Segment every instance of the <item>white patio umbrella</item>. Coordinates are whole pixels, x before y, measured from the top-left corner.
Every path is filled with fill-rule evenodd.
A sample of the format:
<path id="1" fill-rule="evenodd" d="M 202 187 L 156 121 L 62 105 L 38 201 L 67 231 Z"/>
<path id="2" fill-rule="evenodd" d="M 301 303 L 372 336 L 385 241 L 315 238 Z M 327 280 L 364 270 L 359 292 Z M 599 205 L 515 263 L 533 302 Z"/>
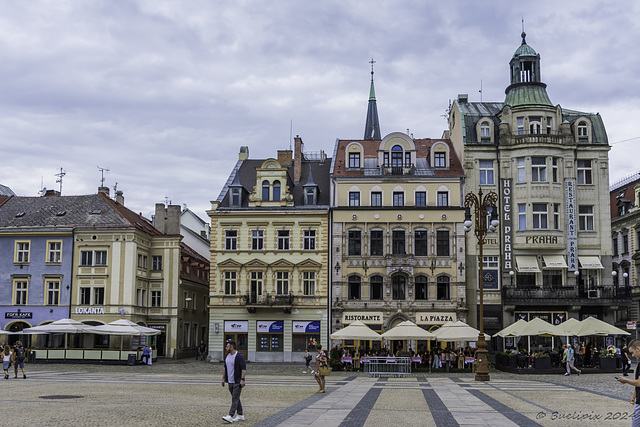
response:
<path id="1" fill-rule="evenodd" d="M 330 338 L 336 340 L 373 340 L 378 341 L 382 339 L 381 335 L 374 331 L 366 325 L 360 321 L 355 321 L 343 329 L 342 329 L 330 335 Z"/>
<path id="2" fill-rule="evenodd" d="M 63 318 L 65 319 L 60 319 L 47 324 L 23 329 L 22 333 L 27 334 L 61 333 L 80 333 L 91 327 L 91 326 L 69 318 Z"/>
<path id="3" fill-rule="evenodd" d="M 562 336 L 576 336 L 582 326 L 581 322 L 574 318 L 568 318 L 566 321 L 561 323 L 556 326 L 561 333 L 562 331 Z"/>
<path id="4" fill-rule="evenodd" d="M 519 331 L 522 336 L 529 336 L 527 337 L 535 336 L 552 337 L 552 348 L 554 345 L 554 336 L 563 336 L 563 331 L 556 326 L 540 318 L 536 317 L 531 320 Z M 530 338 L 528 338 L 528 350 L 530 353 Z"/>
<path id="5" fill-rule="evenodd" d="M 523 319 L 519 319 L 518 321 L 506 327 L 494 335 L 501 337 L 517 337 L 521 336 L 520 332 L 528 322 Z"/>
<path id="6" fill-rule="evenodd" d="M 630 333 L 616 327 L 594 317 L 588 317 L 581 321 L 581 326 L 575 335 L 579 336 L 596 335 L 602 336 L 611 335 L 631 335 Z"/>
<path id="7" fill-rule="evenodd" d="M 139 325 L 126 319 L 120 319 L 103 325 L 87 327 L 86 332 L 104 335 L 120 335 L 124 336 L 128 335 L 133 336 L 144 336 L 157 335 L 161 333 L 161 331 Z"/>
<path id="8" fill-rule="evenodd" d="M 432 333 L 439 341 L 455 342 L 453 341 L 468 341 L 473 342 L 477 341 L 480 332 L 474 328 L 461 321 L 457 321 L 455 322 L 448 322 L 444 324 L 437 330 Z M 491 336 L 485 333 L 485 339 L 487 340 L 491 338 Z"/>
<path id="9" fill-rule="evenodd" d="M 430 340 L 435 339 L 435 335 L 418 326 L 412 322 L 407 320 L 399 324 L 381 335 L 384 340 Z"/>
<path id="10" fill-rule="evenodd" d="M 120 319 L 104 325 L 94 326 L 87 329 L 86 332 L 104 335 L 129 336 L 146 336 L 157 335 L 161 333 L 161 331 L 139 325 L 126 319 Z M 121 338 L 120 347 L 122 351 L 123 341 Z"/>

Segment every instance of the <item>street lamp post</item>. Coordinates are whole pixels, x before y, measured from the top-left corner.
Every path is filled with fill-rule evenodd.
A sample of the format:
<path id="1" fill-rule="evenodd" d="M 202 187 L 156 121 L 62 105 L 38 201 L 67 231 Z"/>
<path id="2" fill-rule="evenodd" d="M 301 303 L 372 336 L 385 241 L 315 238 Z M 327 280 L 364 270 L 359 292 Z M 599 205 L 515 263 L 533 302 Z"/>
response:
<path id="1" fill-rule="evenodd" d="M 474 233 L 478 242 L 479 292 L 479 333 L 476 352 L 477 366 L 475 378 L 476 381 L 490 381 L 489 373 L 487 344 L 484 334 L 483 301 L 483 250 L 484 238 L 488 231 L 495 231 L 498 225 L 497 208 L 498 195 L 492 191 L 483 196 L 482 189 L 479 189 L 477 196 L 473 193 L 468 193 L 465 198 L 465 207 L 466 209 L 464 227 L 465 232 L 469 232 L 474 224 L 472 220 L 472 207 L 474 212 L 475 222 Z M 486 220 L 491 207 L 491 217 L 490 221 Z"/>

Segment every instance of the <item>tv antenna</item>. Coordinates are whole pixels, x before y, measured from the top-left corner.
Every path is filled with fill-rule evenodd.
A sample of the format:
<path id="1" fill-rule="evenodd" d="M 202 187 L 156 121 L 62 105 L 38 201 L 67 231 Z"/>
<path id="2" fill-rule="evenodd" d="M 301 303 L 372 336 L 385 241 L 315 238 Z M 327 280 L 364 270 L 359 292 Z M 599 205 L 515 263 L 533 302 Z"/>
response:
<path id="1" fill-rule="evenodd" d="M 59 183 L 59 191 L 60 195 L 62 194 L 62 190 L 63 178 L 66 174 L 66 173 L 61 166 L 60 171 L 60 173 L 54 175 L 58 177 L 58 178 L 55 183 Z"/>
<path id="2" fill-rule="evenodd" d="M 105 172 L 109 172 L 109 169 L 107 168 L 102 168 L 99 166 L 97 166 L 101 174 L 101 187 L 104 187 L 104 180 L 105 180 L 104 176 Z"/>

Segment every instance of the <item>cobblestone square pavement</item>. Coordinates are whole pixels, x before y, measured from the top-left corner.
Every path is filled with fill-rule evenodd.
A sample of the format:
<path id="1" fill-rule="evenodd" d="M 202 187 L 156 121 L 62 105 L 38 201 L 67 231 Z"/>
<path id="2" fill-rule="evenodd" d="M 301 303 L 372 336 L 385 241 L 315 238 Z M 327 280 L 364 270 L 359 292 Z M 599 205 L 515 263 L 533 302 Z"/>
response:
<path id="1" fill-rule="evenodd" d="M 633 387 L 618 384 L 613 374 L 571 375 L 518 375 L 491 370 L 491 382 L 475 382 L 472 374 L 417 373 L 407 378 L 370 378 L 364 374 L 349 372 L 334 372 L 327 380 L 327 394 L 317 394 L 317 385 L 311 375 L 302 373 L 304 364 L 276 364 L 248 363 L 247 384 L 241 395 L 246 421 L 237 424 L 248 426 L 371 426 L 390 425 L 413 426 L 546 426 L 631 425 Z M 84 364 L 27 364 L 27 379 L 14 379 L 12 369 L 9 380 L 3 380 L 0 399 L 4 422 L 11 425 L 48 426 L 140 426 L 227 425 L 221 418 L 227 413 L 231 400 L 228 390 L 221 386 L 222 364 L 182 360 L 158 362 L 151 366 L 96 365 Z"/>

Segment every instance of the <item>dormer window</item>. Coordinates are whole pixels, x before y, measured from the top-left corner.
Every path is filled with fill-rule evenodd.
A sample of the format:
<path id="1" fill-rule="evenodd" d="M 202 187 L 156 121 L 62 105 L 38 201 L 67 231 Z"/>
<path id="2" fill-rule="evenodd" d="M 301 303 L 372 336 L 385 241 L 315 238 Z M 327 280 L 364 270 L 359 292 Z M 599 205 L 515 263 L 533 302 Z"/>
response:
<path id="1" fill-rule="evenodd" d="M 578 142 L 588 142 L 588 125 L 586 121 L 580 121 L 577 126 L 577 134 Z"/>
<path id="2" fill-rule="evenodd" d="M 232 188 L 231 191 L 231 206 L 238 207 L 241 205 L 241 197 L 240 188 Z"/>
<path id="3" fill-rule="evenodd" d="M 281 198 L 281 189 L 280 182 L 278 181 L 274 181 L 273 186 L 273 200 L 275 201 L 279 201 Z"/>
<path id="4" fill-rule="evenodd" d="M 354 153 L 349 153 L 349 168 L 361 168 L 360 163 L 361 165 L 360 158 L 360 154 L 361 153 L 358 152 Z"/>
<path id="5" fill-rule="evenodd" d="M 392 147 L 391 154 L 391 164 L 392 168 L 402 168 L 403 164 L 403 150 L 401 146 L 400 145 L 396 145 Z"/>
<path id="6" fill-rule="evenodd" d="M 480 128 L 481 140 L 490 140 L 491 135 L 490 134 L 490 126 L 488 122 L 483 122 Z"/>
<path id="7" fill-rule="evenodd" d="M 307 188 L 305 191 L 305 205 L 315 205 L 316 203 L 316 189 L 315 187 L 313 188 Z"/>
<path id="8" fill-rule="evenodd" d="M 529 117 L 530 134 L 541 134 L 542 132 L 542 126 L 541 117 Z"/>
<path id="9" fill-rule="evenodd" d="M 269 201 L 270 191 L 270 186 L 269 181 L 265 180 L 262 183 L 262 201 Z"/>

